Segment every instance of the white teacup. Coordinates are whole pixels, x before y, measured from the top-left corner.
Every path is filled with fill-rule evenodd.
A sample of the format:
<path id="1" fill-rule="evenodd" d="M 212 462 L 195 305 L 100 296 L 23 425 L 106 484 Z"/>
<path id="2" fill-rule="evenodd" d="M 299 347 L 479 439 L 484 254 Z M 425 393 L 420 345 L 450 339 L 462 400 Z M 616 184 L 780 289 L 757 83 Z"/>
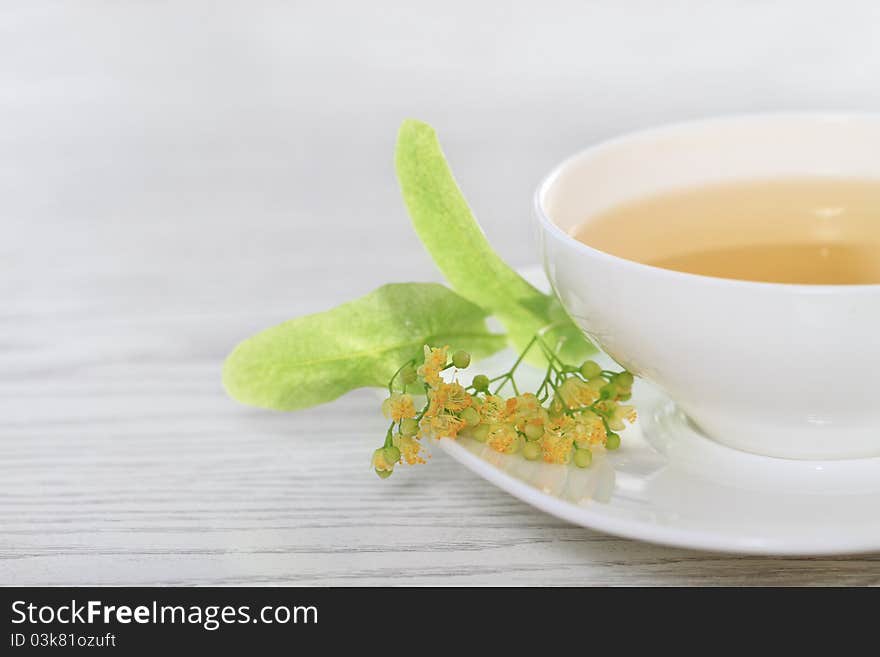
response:
<path id="1" fill-rule="evenodd" d="M 618 203 L 666 189 L 729 180 L 811 175 L 880 179 L 880 115 L 779 115 L 722 118 L 674 125 L 625 136 L 585 150 L 560 165 L 538 188 L 535 205 L 546 273 L 567 311 L 590 338 L 623 366 L 662 387 L 707 435 L 729 446 L 764 455 L 803 459 L 849 458 L 880 455 L 880 285 L 798 285 L 739 281 L 677 272 L 637 263 L 596 250 L 571 237 L 569 231 L 592 215 Z"/>

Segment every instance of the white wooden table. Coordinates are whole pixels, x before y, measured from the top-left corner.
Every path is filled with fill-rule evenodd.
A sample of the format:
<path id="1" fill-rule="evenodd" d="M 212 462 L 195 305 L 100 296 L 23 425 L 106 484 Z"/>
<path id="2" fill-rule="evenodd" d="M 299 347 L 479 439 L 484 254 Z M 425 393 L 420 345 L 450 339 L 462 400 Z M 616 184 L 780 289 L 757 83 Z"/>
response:
<path id="1" fill-rule="evenodd" d="M 383 12 L 352 2 L 343 13 L 323 3 L 284 9 L 271 4 L 19 3 L 0 8 L 0 484 L 0 584 L 627 584 L 878 584 L 878 557 L 794 560 L 729 557 L 646 545 L 570 526 L 516 501 L 438 453 L 429 465 L 380 482 L 367 463 L 384 430 L 373 392 L 360 390 L 324 407 L 287 415 L 242 408 L 225 397 L 220 382 L 221 361 L 237 340 L 285 318 L 324 309 L 392 280 L 431 280 L 437 277 L 407 223 L 390 165 L 396 125 L 407 114 L 437 123 L 460 179 L 495 246 L 515 265 L 529 264 L 536 257 L 527 215 L 531 188 L 552 163 L 591 140 L 656 121 L 757 106 L 743 90 L 772 80 L 773 68 L 743 66 L 733 57 L 736 28 L 747 29 L 762 16 L 737 17 L 732 3 L 715 64 L 741 93 L 705 94 L 711 72 L 686 68 L 684 46 L 669 45 L 667 59 L 651 59 L 636 38 L 609 53 L 602 34 L 628 35 L 612 2 L 594 4 L 580 40 L 565 7 L 542 16 L 543 36 L 531 37 L 537 18 L 527 2 L 487 32 L 466 3 L 424 17 L 412 8 L 382 19 Z M 686 11 L 636 18 L 666 37 Z M 615 76 L 600 75 L 589 64 L 602 51 L 616 62 Z M 790 15 L 817 29 L 822 17 L 801 10 Z M 857 80 L 833 78 L 854 103 Z M 664 94 L 652 82 L 662 75 L 679 90 Z M 862 71 L 879 63 L 850 52 Z M 767 3 L 766 12 L 783 12 L 785 3 Z"/>

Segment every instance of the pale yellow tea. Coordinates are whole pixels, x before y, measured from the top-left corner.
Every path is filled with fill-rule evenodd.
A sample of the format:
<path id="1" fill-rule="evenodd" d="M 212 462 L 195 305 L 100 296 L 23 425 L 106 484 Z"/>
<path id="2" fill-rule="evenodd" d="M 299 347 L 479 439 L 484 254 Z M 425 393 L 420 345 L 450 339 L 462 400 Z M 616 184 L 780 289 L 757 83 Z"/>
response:
<path id="1" fill-rule="evenodd" d="M 572 232 L 575 237 L 589 246 L 620 257 L 676 271 L 742 280 L 808 284 L 880 284 L 880 180 L 817 178 L 793 178 L 706 185 L 655 195 L 617 206 L 588 218 Z"/>

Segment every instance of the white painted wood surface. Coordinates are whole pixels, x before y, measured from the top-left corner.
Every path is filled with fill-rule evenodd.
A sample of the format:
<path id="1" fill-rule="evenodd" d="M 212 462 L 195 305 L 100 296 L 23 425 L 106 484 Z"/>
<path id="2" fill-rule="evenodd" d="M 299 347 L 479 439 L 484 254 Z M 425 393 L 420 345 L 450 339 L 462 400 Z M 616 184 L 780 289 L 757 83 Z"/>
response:
<path id="1" fill-rule="evenodd" d="M 334 305 L 390 280 L 430 280 L 437 277 L 407 224 L 390 163 L 396 125 L 407 114 L 426 118 L 439 126 L 460 180 L 498 250 L 516 265 L 535 259 L 527 212 L 531 188 L 555 161 L 589 141 L 659 121 L 750 109 L 876 106 L 879 59 L 872 56 L 870 3 L 854 3 L 854 13 L 781 2 L 687 6 L 605 2 L 515 3 L 499 14 L 461 1 L 435 6 L 388 2 L 384 13 L 372 3 L 100 3 L 7 2 L 0 7 L 0 527 L 0 584 L 668 584 L 880 584 L 880 561 L 876 556 L 830 559 L 758 559 L 713 555 L 622 540 L 564 524 L 513 499 L 437 453 L 429 465 L 379 482 L 366 463 L 384 428 L 372 392 L 358 391 L 328 406 L 288 415 L 249 410 L 226 399 L 220 384 L 221 360 L 238 339 L 283 319 Z M 830 52 L 819 48 L 831 27 L 851 35 Z M 784 18 L 788 33 L 781 43 L 774 25 Z"/>

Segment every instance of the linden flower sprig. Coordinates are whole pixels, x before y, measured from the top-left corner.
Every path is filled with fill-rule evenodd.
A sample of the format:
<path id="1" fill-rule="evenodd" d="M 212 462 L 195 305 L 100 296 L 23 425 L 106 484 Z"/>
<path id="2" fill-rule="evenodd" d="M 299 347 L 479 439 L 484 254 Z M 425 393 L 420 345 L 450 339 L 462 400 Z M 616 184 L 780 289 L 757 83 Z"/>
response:
<path id="1" fill-rule="evenodd" d="M 619 403 L 629 400 L 634 379 L 632 373 L 604 370 L 594 361 L 588 360 L 577 366 L 564 363 L 555 351 L 549 348 L 540 335 L 535 335 L 508 371 L 491 379 L 482 373 L 474 376 L 470 385 L 464 387 L 454 375 L 452 381 L 443 380 L 440 373 L 453 368 L 457 372 L 469 366 L 471 358 L 466 351 L 457 351 L 449 358 L 449 347 L 424 347 L 424 362 L 417 370 L 413 359 L 402 365 L 388 383 L 389 396 L 382 404 L 383 413 L 390 421 L 383 446 L 373 451 L 372 466 L 383 480 L 391 475 L 396 464 L 404 462 L 410 465 L 423 463 L 421 439 L 465 436 L 486 444 L 498 452 L 509 454 L 520 453 L 525 459 L 588 467 L 592 460 L 592 450 L 600 446 L 614 451 L 620 447 L 620 431 L 637 419 L 634 407 Z M 548 364 L 542 381 L 535 392 L 521 392 L 514 375 L 528 352 L 536 346 L 541 349 Z M 410 389 L 424 391 L 425 405 L 418 411 Z M 513 393 L 508 398 L 500 393 L 506 389 Z"/>

